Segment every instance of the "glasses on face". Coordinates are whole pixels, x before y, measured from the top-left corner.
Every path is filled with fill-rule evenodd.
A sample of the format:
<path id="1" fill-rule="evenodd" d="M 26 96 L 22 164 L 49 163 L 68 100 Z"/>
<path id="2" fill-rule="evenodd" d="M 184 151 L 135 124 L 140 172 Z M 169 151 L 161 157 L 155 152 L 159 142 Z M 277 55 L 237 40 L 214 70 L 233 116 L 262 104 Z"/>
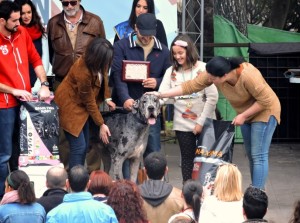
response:
<path id="1" fill-rule="evenodd" d="M 77 1 L 62 1 L 62 5 L 65 7 L 67 7 L 70 3 L 72 7 L 73 6 L 77 5 Z"/>

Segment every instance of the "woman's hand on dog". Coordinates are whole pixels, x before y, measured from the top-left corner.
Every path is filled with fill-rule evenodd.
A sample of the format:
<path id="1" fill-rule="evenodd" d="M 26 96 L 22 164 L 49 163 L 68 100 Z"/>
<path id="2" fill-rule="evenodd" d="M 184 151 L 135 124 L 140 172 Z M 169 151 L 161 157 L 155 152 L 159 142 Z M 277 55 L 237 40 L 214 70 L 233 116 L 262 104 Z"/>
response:
<path id="1" fill-rule="evenodd" d="M 100 126 L 100 130 L 99 134 L 100 138 L 103 142 L 103 143 L 108 144 L 109 142 L 109 138 L 111 135 L 110 131 L 107 125 L 103 124 Z"/>

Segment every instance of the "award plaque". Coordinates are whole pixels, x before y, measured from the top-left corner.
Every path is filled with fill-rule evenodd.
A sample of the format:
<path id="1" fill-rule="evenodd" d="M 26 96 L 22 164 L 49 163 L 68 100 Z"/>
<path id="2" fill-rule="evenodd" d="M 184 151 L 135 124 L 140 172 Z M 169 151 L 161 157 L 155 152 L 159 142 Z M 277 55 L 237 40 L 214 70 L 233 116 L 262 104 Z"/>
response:
<path id="1" fill-rule="evenodd" d="M 142 82 L 143 80 L 148 78 L 150 74 L 150 62 L 148 61 L 137 61 L 127 60 L 123 60 L 122 63 L 122 80 L 128 82 Z"/>

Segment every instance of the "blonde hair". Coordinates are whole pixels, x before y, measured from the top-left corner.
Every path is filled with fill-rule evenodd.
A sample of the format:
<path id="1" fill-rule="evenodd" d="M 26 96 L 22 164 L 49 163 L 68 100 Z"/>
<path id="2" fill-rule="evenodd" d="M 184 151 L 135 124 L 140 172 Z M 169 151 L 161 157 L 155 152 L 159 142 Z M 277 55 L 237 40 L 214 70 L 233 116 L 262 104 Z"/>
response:
<path id="1" fill-rule="evenodd" d="M 231 164 L 223 164 L 218 168 L 214 184 L 214 194 L 219 200 L 227 202 L 236 201 L 237 201 L 241 200 L 243 196 L 242 189 L 242 177 L 241 173 L 237 167 L 235 165 Z"/>

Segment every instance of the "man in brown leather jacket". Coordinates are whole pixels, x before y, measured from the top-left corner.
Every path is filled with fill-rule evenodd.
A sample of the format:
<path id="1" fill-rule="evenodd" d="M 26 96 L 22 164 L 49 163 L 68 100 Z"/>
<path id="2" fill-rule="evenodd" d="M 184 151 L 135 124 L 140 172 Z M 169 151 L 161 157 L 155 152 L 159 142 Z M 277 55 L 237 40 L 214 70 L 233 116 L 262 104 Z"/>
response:
<path id="1" fill-rule="evenodd" d="M 67 74 L 70 68 L 79 57 L 84 53 L 89 42 L 96 37 L 106 38 L 103 22 L 100 17 L 85 10 L 80 4 L 82 0 L 61 0 L 63 11 L 50 19 L 48 23 L 47 28 L 49 47 L 50 62 L 52 65 L 52 72 L 55 77 L 53 85 L 55 91 L 59 85 Z M 60 151 L 60 160 L 66 167 L 68 163 L 69 147 L 67 141 L 64 136 L 63 131 L 60 131 L 60 141 L 59 145 Z M 92 157 L 98 160 L 99 155 L 92 155 L 88 157 Z M 93 163 L 97 163 L 97 161 L 90 161 Z"/>

